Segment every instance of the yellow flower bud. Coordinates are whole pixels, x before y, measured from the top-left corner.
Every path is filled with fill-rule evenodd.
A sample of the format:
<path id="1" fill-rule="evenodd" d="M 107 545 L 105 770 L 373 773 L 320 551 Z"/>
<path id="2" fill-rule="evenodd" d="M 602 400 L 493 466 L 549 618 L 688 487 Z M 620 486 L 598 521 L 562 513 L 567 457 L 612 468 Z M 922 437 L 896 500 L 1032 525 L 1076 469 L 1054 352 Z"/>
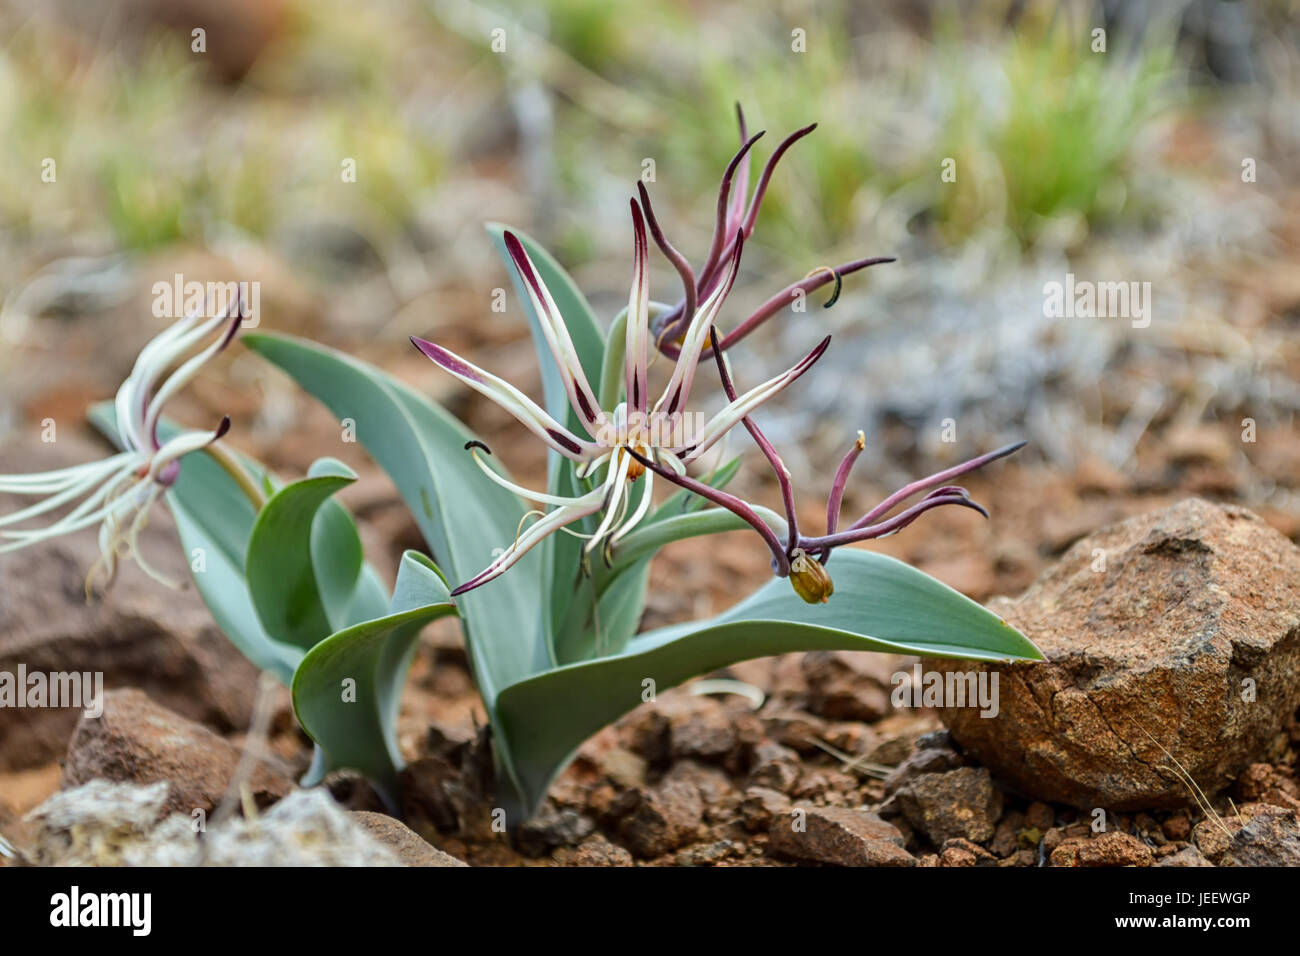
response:
<path id="1" fill-rule="evenodd" d="M 805 601 L 811 604 L 826 603 L 834 591 L 833 582 L 824 565 L 801 549 L 797 549 L 792 553 L 791 560 L 790 581 L 795 592 Z"/>

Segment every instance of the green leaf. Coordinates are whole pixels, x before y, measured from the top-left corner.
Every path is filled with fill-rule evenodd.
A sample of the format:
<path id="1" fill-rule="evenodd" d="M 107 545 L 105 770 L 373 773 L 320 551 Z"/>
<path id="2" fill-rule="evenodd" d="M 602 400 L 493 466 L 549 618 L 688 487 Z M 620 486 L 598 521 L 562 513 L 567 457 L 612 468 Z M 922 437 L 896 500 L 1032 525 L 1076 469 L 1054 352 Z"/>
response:
<path id="1" fill-rule="evenodd" d="M 583 740 L 641 703 L 651 680 L 655 691 L 667 689 L 690 678 L 742 660 L 795 651 L 826 650 L 876 651 L 969 659 L 1042 659 L 1034 645 L 1006 622 L 944 584 L 895 559 L 868 551 L 840 550 L 828 566 L 836 581 L 836 593 L 827 605 L 807 605 L 794 594 L 787 580 L 775 579 L 736 606 L 711 620 L 662 628 L 638 636 L 618 655 L 568 665 L 506 687 L 498 699 L 498 716 L 514 747 L 516 770 L 525 795 L 524 813 L 534 809 Z"/>
<path id="2" fill-rule="evenodd" d="M 277 335 L 255 333 L 244 336 L 244 344 L 285 371 L 340 418 L 353 419 L 359 441 L 395 483 L 441 567 L 453 582 L 465 581 L 491 563 L 494 549 L 508 546 L 514 539 L 525 504 L 483 475 L 463 446 L 475 437 L 442 408 L 380 370 L 341 353 L 305 341 Z M 500 688 L 537 673 L 551 664 L 549 643 L 542 625 L 541 574 L 540 556 L 536 548 L 490 586 L 470 591 L 458 600 L 472 667 L 491 719 Z M 496 749 L 503 788 L 513 779 L 508 739 L 498 739 Z"/>
<path id="3" fill-rule="evenodd" d="M 244 567 L 249 590 L 259 617 L 266 631 L 278 640 L 307 650 L 336 630 L 381 614 L 388 601 L 374 576 L 364 576 L 361 543 L 355 524 L 343 508 L 329 498 L 357 478 L 354 472 L 336 459 L 324 458 L 314 463 L 305 479 L 292 483 L 272 495 L 257 516 L 250 537 Z"/>
<path id="4" fill-rule="evenodd" d="M 326 761 L 317 761 L 314 770 L 318 776 L 328 769 L 347 767 L 363 773 L 393 800 L 402 763 L 395 728 L 402 690 L 419 633 L 426 623 L 457 612 L 439 569 L 426 557 L 410 550 L 403 555 L 392 600 L 385 615 L 338 631 L 308 650 L 293 677 L 292 692 L 297 719 L 325 755 Z"/>
<path id="5" fill-rule="evenodd" d="M 224 634 L 259 669 L 270 671 L 288 686 L 303 650 L 274 639 L 264 631 L 253 605 L 244 575 L 244 554 L 256 515 L 252 505 L 230 476 L 207 455 L 195 454 L 185 457 L 177 482 L 164 497 L 177 525 L 181 546 L 189 559 L 194 583 Z M 98 430 L 121 448 L 112 401 L 94 405 L 88 417 Z M 176 427 L 164 421 L 159 431 L 164 440 L 177 432 Z"/>

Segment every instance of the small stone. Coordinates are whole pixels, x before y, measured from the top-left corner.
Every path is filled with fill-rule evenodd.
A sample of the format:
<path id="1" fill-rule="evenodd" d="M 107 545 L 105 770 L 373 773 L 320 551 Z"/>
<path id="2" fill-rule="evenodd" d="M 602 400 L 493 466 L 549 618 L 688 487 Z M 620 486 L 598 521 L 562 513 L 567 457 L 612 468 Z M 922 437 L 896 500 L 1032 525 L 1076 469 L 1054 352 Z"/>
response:
<path id="1" fill-rule="evenodd" d="M 1180 841 L 1188 840 L 1191 833 L 1191 825 L 1188 815 L 1183 810 L 1170 815 L 1162 822 L 1161 827 L 1164 834 L 1169 840 Z"/>
<path id="2" fill-rule="evenodd" d="M 747 788 L 739 808 L 742 824 L 748 832 L 765 832 L 772 824 L 773 820 L 788 813 L 791 803 L 790 799 L 783 793 L 762 786 L 752 786 Z"/>
<path id="3" fill-rule="evenodd" d="M 801 666 L 809 691 L 809 709 L 819 716 L 840 720 L 874 721 L 890 712 L 889 693 L 892 675 L 902 658 L 892 655 L 875 655 L 838 651 L 804 653 Z"/>
<path id="4" fill-rule="evenodd" d="M 589 867 L 634 866 L 633 856 L 626 849 L 611 842 L 602 836 L 598 836 L 575 848 L 562 848 L 555 853 L 556 863 L 567 866 Z"/>
<path id="5" fill-rule="evenodd" d="M 923 748 L 919 747 L 884 778 L 885 793 L 893 793 L 906 783 L 924 774 L 942 773 L 959 768 L 965 764 L 964 759 L 948 747 Z"/>
<path id="6" fill-rule="evenodd" d="M 1050 853 L 1051 866 L 1108 867 L 1125 866 L 1151 866 L 1153 861 L 1152 850 L 1138 838 L 1120 831 L 1111 831 L 1090 838 L 1069 838 Z"/>
<path id="7" fill-rule="evenodd" d="M 571 808 L 558 809 L 554 804 L 546 803 L 538 814 L 519 825 L 516 835 L 516 845 L 522 854 L 533 857 L 541 857 L 557 847 L 577 845 L 595 830 L 595 823 L 591 818 Z"/>
<path id="8" fill-rule="evenodd" d="M 1026 826 L 1038 829 L 1045 832 L 1053 827 L 1055 823 L 1055 813 L 1051 806 L 1042 802 L 1031 802 L 1025 812 L 1025 820 Z"/>
<path id="9" fill-rule="evenodd" d="M 1189 845 L 1160 859 L 1157 865 L 1164 867 L 1213 867 L 1214 865 L 1194 846 Z"/>
<path id="10" fill-rule="evenodd" d="M 1293 867 L 1300 866 L 1300 829 L 1295 811 L 1260 812 L 1235 834 L 1226 850 L 1218 861 L 1218 866 L 1280 866 Z"/>
<path id="11" fill-rule="evenodd" d="M 138 689 L 122 689 L 105 692 L 103 714 L 98 718 L 83 717 L 73 734 L 63 771 L 62 786 L 66 790 L 97 779 L 145 785 L 161 781 L 171 784 L 163 812 L 212 812 L 226 793 L 240 760 L 239 750 L 213 732 L 158 705 Z M 262 762 L 255 767 L 247 783 L 258 806 L 267 807 L 293 790 L 291 779 Z"/>
<path id="12" fill-rule="evenodd" d="M 997 865 L 998 860 L 993 855 L 976 844 L 963 838 L 954 838 L 945 842 L 940 853 L 940 866 L 947 867 L 968 867 Z"/>
<path id="13" fill-rule="evenodd" d="M 1206 858 L 1217 863 L 1228 848 L 1236 832 L 1242 826 L 1237 819 L 1226 819 L 1222 820 L 1203 820 L 1192 829 L 1192 841 Z"/>
<path id="14" fill-rule="evenodd" d="M 675 857 L 675 863 L 679 866 L 712 866 L 725 859 L 740 855 L 741 849 L 734 841 L 724 839 L 710 843 L 689 847 L 678 852 Z"/>
<path id="15" fill-rule="evenodd" d="M 400 821 L 381 813 L 366 811 L 353 811 L 351 815 L 353 821 L 357 823 L 374 839 L 385 846 L 407 867 L 465 867 L 466 863 L 434 847 Z"/>
<path id="16" fill-rule="evenodd" d="M 600 755 L 599 764 L 601 771 L 614 783 L 623 788 L 630 788 L 643 785 L 646 779 L 647 761 L 639 755 L 626 748 L 615 746 Z"/>
<path id="17" fill-rule="evenodd" d="M 801 770 L 798 754 L 789 748 L 773 742 L 764 742 L 755 747 L 747 784 L 751 786 L 762 786 L 785 793 L 789 792 L 798 780 Z"/>
<path id="18" fill-rule="evenodd" d="M 903 849 L 903 836 L 898 830 L 874 814 L 842 808 L 799 807 L 774 820 L 769 830 L 770 847 L 775 852 L 789 857 L 842 866 L 915 866 L 916 860 Z M 796 815 L 795 810 L 803 812 L 801 821 Z"/>
<path id="19" fill-rule="evenodd" d="M 927 836 L 931 843 L 940 847 L 950 839 L 960 837 L 979 843 L 989 840 L 995 832 L 995 822 L 1001 813 L 1001 792 L 994 787 L 988 769 L 965 767 L 944 773 L 924 774 L 909 782 L 897 791 L 898 803 L 907 819 Z"/>
<path id="20" fill-rule="evenodd" d="M 818 741 L 823 740 L 826 734 L 826 725 L 825 721 L 799 710 L 787 709 L 778 709 L 765 712 L 759 715 L 770 738 L 801 753 L 819 752 Z"/>
<path id="21" fill-rule="evenodd" d="M 674 850 L 695 838 L 703 819 L 704 805 L 697 788 L 686 782 L 672 781 L 653 788 L 642 788 L 632 791 L 631 810 L 619 821 L 619 834 L 633 853 L 644 858 L 652 858 Z"/>

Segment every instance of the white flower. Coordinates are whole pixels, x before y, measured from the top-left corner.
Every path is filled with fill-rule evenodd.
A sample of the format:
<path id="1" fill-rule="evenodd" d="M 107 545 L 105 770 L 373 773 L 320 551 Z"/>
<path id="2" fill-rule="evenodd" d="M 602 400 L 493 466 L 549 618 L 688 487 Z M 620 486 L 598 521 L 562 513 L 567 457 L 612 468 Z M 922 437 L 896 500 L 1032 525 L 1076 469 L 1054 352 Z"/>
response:
<path id="1" fill-rule="evenodd" d="M 87 593 L 100 570 L 111 584 L 120 558 L 131 558 L 156 581 L 173 584 L 146 563 L 137 547 L 138 535 L 147 522 L 149 510 L 176 481 L 184 455 L 206 448 L 225 434 L 231 424 L 227 416 L 214 431 L 186 430 L 161 443 L 157 429 L 164 404 L 192 379 L 201 367 L 229 344 L 242 322 L 238 296 L 224 312 L 205 318 L 201 311 L 178 321 L 146 345 L 116 396 L 116 422 L 123 451 L 96 462 L 38 474 L 0 476 L 0 493 L 41 498 L 38 502 L 0 517 L 0 554 L 13 551 L 59 536 L 99 525 L 100 558 L 87 576 Z M 41 528 L 15 530 L 15 526 L 74 503 L 79 502 L 67 514 Z"/>

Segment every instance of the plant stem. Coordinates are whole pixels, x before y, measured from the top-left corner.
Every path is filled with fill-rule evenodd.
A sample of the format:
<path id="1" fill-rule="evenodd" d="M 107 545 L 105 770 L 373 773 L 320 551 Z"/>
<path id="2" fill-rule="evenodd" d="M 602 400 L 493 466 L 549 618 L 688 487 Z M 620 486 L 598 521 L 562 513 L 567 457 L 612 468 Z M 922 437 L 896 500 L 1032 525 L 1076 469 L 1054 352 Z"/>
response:
<path id="1" fill-rule="evenodd" d="M 214 442 L 204 449 L 209 456 L 227 473 L 245 495 L 253 506 L 255 512 L 260 511 L 267 501 L 267 497 L 259 483 L 249 472 L 234 453 L 219 442 Z"/>

